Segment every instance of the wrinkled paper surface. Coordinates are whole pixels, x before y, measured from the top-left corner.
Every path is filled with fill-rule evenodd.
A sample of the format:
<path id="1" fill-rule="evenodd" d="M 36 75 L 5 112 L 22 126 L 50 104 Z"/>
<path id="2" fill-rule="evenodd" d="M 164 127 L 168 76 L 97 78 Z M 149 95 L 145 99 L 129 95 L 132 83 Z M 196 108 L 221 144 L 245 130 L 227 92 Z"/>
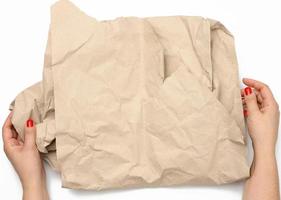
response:
<path id="1" fill-rule="evenodd" d="M 163 186 L 185 184 L 218 184 L 229 183 L 249 177 L 245 131 L 238 77 L 238 67 L 233 36 L 221 23 L 212 19 L 194 16 L 177 16 L 141 18 L 135 17 L 122 17 L 112 20 L 99 21 L 87 15 L 68 0 L 60 0 L 51 6 L 51 20 L 48 40 L 46 49 L 42 81 L 34 84 L 17 95 L 10 105 L 10 110 L 14 111 L 12 122 L 20 135 L 24 139 L 23 127 L 26 119 L 31 116 L 36 124 L 38 149 L 53 168 L 61 173 L 62 187 L 99 190 L 113 188 L 152 186 Z"/>

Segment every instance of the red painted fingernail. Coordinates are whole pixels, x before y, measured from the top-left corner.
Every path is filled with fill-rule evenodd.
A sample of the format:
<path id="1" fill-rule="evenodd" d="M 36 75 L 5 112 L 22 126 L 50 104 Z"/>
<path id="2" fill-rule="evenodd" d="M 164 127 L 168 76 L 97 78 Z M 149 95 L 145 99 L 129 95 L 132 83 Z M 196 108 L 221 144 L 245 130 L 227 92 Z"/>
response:
<path id="1" fill-rule="evenodd" d="M 28 119 L 26 122 L 26 126 L 29 127 L 33 127 L 33 120 L 32 119 Z"/>
<path id="2" fill-rule="evenodd" d="M 252 88 L 250 87 L 246 87 L 244 90 L 245 94 L 248 95 L 252 93 Z"/>
<path id="3" fill-rule="evenodd" d="M 244 117 L 245 115 L 247 118 L 248 114 L 247 110 L 243 110 Z"/>

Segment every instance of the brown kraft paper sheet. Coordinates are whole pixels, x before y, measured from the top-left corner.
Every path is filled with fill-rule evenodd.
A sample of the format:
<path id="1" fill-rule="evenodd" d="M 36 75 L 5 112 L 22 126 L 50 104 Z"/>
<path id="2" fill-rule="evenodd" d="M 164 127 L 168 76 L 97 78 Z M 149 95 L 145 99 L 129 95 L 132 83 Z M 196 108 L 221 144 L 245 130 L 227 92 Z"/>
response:
<path id="1" fill-rule="evenodd" d="M 68 0 L 60 0 L 51 6 L 51 20 L 43 70 L 43 79 L 19 93 L 11 103 L 9 109 L 14 111 L 12 122 L 22 139 L 25 120 L 30 117 L 35 121 L 37 133 L 36 143 L 39 151 L 54 169 L 61 173 L 62 186 L 68 188 L 101 190 L 115 188 L 180 185 L 181 184 L 223 184 L 240 180 L 249 176 L 245 130 L 240 94 L 238 68 L 233 35 L 219 22 L 212 19 L 195 16 L 176 16 L 140 18 L 136 17 L 120 17 L 113 20 L 98 21 L 94 18 L 87 15 Z"/>

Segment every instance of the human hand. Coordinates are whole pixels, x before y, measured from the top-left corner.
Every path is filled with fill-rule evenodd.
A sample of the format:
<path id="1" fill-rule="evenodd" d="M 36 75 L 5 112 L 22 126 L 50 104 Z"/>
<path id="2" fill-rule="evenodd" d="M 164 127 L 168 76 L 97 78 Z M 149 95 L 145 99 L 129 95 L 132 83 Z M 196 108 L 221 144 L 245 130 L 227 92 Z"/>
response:
<path id="1" fill-rule="evenodd" d="M 277 138 L 279 123 L 279 117 L 280 115 L 279 110 L 279 106 L 274 98 L 272 93 L 268 86 L 262 82 L 251 79 L 244 78 L 243 81 L 247 86 L 242 93 L 242 97 L 244 97 L 244 113 L 247 118 L 247 123 L 248 131 L 253 143 L 254 153 L 258 155 L 262 154 L 265 155 L 275 155 L 275 147 Z"/>
<path id="2" fill-rule="evenodd" d="M 249 134 L 252 140 L 254 153 L 253 160 L 250 171 L 250 177 L 246 179 L 243 197 L 244 200 L 276 200 L 280 199 L 277 163 L 275 153 L 275 148 L 277 139 L 279 122 L 279 107 L 269 87 L 263 83 L 252 79 L 243 79 L 243 82 L 248 86 L 242 91 L 242 95 L 244 108 L 244 112 L 246 119 Z"/>
<path id="3" fill-rule="evenodd" d="M 35 141 L 36 141 L 36 130 L 31 119 L 27 120 L 24 131 L 24 141 L 22 141 L 12 124 L 11 119 L 12 111 L 8 116 L 2 128 L 2 134 L 3 138 L 4 150 L 8 158 L 15 169 L 19 177 L 22 184 L 23 190 L 23 199 L 29 199 L 27 200 L 37 199 L 35 200 L 44 199 L 48 199 L 46 184 L 46 179 L 44 167 L 43 163 L 41 159 L 40 154 L 37 149 Z"/>

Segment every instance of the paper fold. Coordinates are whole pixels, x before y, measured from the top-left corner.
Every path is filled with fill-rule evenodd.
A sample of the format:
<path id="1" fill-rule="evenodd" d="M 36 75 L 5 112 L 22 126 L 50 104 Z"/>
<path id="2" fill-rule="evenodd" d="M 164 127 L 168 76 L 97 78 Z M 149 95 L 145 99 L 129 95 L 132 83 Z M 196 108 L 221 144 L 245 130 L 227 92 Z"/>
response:
<path id="1" fill-rule="evenodd" d="M 24 121 L 31 116 L 36 123 L 37 137 L 36 142 L 38 149 L 53 168 L 62 174 L 62 187 L 99 190 L 103 189 L 148 186 L 161 186 L 185 184 L 223 184 L 240 180 L 249 176 L 249 167 L 247 163 L 247 152 L 244 120 L 240 95 L 238 67 L 233 36 L 219 21 L 197 16 L 177 16 L 140 18 L 136 17 L 121 17 L 113 20 L 99 21 L 83 12 L 68 0 L 60 0 L 51 7 L 51 21 L 45 55 L 42 81 L 37 83 L 21 92 L 11 103 L 9 109 L 14 111 L 12 122 L 22 138 Z"/>

